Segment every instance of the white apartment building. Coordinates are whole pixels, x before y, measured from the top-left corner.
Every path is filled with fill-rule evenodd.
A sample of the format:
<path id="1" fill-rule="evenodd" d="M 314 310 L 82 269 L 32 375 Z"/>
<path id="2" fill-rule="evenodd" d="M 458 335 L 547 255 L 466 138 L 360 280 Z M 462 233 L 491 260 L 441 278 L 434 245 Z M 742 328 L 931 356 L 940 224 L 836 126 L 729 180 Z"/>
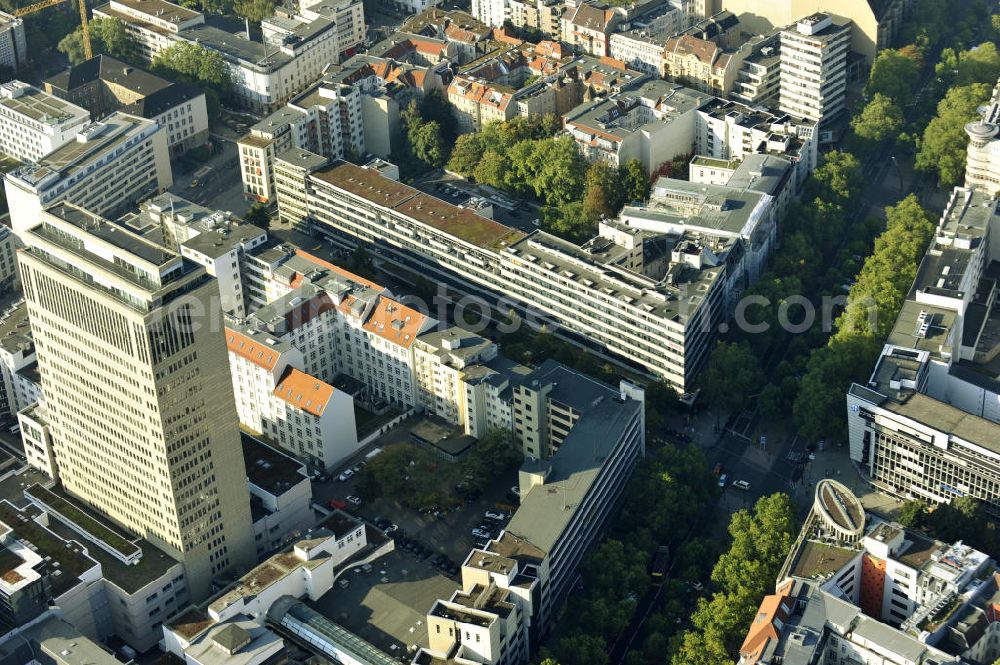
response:
<path id="1" fill-rule="evenodd" d="M 967 148 L 967 156 L 965 180 L 966 187 L 979 189 L 991 195 L 996 195 L 1000 190 L 1000 139 L 998 135 L 1000 131 L 1000 81 L 998 81 L 989 104 L 983 110 L 980 120 L 968 123 L 965 128 L 970 139 Z"/>
<path id="2" fill-rule="evenodd" d="M 0 12 L 0 64 L 8 67 L 15 72 L 24 64 L 27 58 L 27 43 L 24 28 L 23 19 L 4 12 Z"/>
<path id="3" fill-rule="evenodd" d="M 765 35 L 754 47 L 752 53 L 745 58 L 733 84 L 730 96 L 733 100 L 755 107 L 777 108 L 780 91 L 780 77 L 781 67 L 779 51 L 780 45 L 780 33 L 775 31 Z"/>
<path id="4" fill-rule="evenodd" d="M 525 234 L 382 177 L 376 171 L 342 163 L 306 175 L 303 188 L 278 199 L 279 209 L 289 206 L 308 211 L 308 228 L 339 245 L 378 241 L 381 260 L 387 260 L 471 294 L 485 297 L 489 306 L 499 303 L 505 312 L 513 305 L 556 330 L 564 326 L 608 351 L 663 377 L 683 392 L 704 359 L 724 310 L 725 267 L 709 246 L 690 233 L 664 238 L 658 262 L 644 265 L 646 237 L 630 235 L 594 238 L 582 247 L 541 232 Z"/>
<path id="5" fill-rule="evenodd" d="M 264 244 L 268 237 L 265 230 L 250 224 L 236 224 L 227 223 L 220 228 L 207 230 L 183 242 L 180 246 L 181 255 L 205 267 L 208 274 L 216 278 L 219 286 L 222 311 L 238 316 L 245 316 L 247 312 L 247 304 L 244 300 L 244 291 L 240 266 L 244 254 Z"/>
<path id="6" fill-rule="evenodd" d="M 610 36 L 609 45 L 609 56 L 614 59 L 625 63 L 627 67 L 661 79 L 664 75 L 664 48 L 673 31 L 667 31 L 652 33 L 645 29 L 636 28 L 627 31 L 615 32 Z"/>
<path id="7" fill-rule="evenodd" d="M 27 463 L 53 479 L 58 479 L 59 475 L 51 429 L 47 412 L 42 402 L 37 402 L 17 412 L 17 422 L 21 429 L 21 441 Z"/>
<path id="8" fill-rule="evenodd" d="M 318 469 L 331 468 L 358 449 L 352 396 L 297 368 L 303 365 L 302 354 L 288 344 L 264 333 L 250 333 L 227 327 L 225 332 L 234 389 L 237 396 L 237 408 L 242 426 L 260 434 L 297 458 Z"/>
<path id="9" fill-rule="evenodd" d="M 506 0 L 472 0 L 471 5 L 471 13 L 473 17 L 487 25 L 497 27 L 502 27 L 507 15 Z"/>
<path id="10" fill-rule="evenodd" d="M 661 178 L 653 186 L 648 203 L 641 206 L 625 206 L 620 215 L 620 221 L 629 227 L 658 234 L 696 233 L 706 238 L 709 245 L 727 267 L 728 308 L 734 308 L 739 296 L 745 288 L 755 283 L 764 272 L 768 258 L 776 245 L 779 222 L 774 195 L 755 189 Z M 785 171 L 776 171 L 772 177 L 776 178 L 778 187 L 788 186 L 787 163 Z"/>
<path id="11" fill-rule="evenodd" d="M 661 164 L 689 152 L 695 140 L 696 110 L 712 100 L 712 96 L 661 80 L 650 80 L 602 99 L 585 102 L 563 116 L 564 126 L 586 158 L 591 161 L 600 160 L 617 167 L 632 159 L 639 159 L 648 174 L 654 173 Z"/>
<path id="12" fill-rule="evenodd" d="M 0 152 L 21 162 L 34 162 L 76 138 L 77 132 L 90 121 L 90 115 L 87 110 L 47 94 L 29 84 L 14 80 L 0 85 Z"/>
<path id="13" fill-rule="evenodd" d="M 313 497 L 311 481 L 305 465 L 300 461 L 244 433 L 242 441 L 250 492 L 254 535 L 258 558 L 262 559 L 312 527 L 315 521 L 315 515 L 311 506 Z"/>
<path id="14" fill-rule="evenodd" d="M 414 348 L 415 373 L 419 402 L 427 412 L 452 423 L 461 425 L 467 434 L 481 438 L 491 429 L 511 429 L 509 422 L 488 424 L 479 415 L 472 383 L 483 375 L 492 373 L 484 364 L 498 357 L 498 349 L 495 343 L 456 326 L 445 330 L 427 332 L 417 338 Z"/>
<path id="15" fill-rule="evenodd" d="M 290 100 L 287 105 L 254 125 L 238 143 L 244 191 L 249 196 L 260 201 L 273 200 L 276 183 L 274 158 L 289 150 L 299 149 L 330 159 L 342 159 L 349 155 L 359 156 L 370 153 L 382 157 L 390 157 L 400 126 L 400 113 L 413 101 L 418 101 L 431 90 L 439 87 L 441 73 L 430 68 L 359 53 L 339 66 L 331 66 L 321 80 Z"/>
<path id="16" fill-rule="evenodd" d="M 521 503 L 505 530 L 481 549 L 472 549 L 462 566 L 462 587 L 448 600 L 438 600 L 427 613 L 429 647 L 419 651 L 413 662 L 422 665 L 448 660 L 456 662 L 509 665 L 523 663 L 549 631 L 552 622 L 575 581 L 577 567 L 616 505 L 637 461 L 644 455 L 644 409 L 641 391 L 623 383 L 619 392 L 607 386 L 580 412 L 562 444 L 550 459 L 526 461 L 519 473 Z M 593 395 L 593 388 L 582 385 L 585 394 Z M 560 375 L 571 378 L 576 373 Z"/>
<path id="17" fill-rule="evenodd" d="M 339 373 L 347 373 L 367 388 L 360 399 L 372 405 L 382 402 L 411 407 L 417 405 L 412 353 L 413 345 L 418 336 L 436 325 L 436 320 L 395 300 L 384 287 L 300 250 L 277 246 L 247 259 L 249 291 L 264 294 L 263 303 L 244 323 L 256 330 L 264 331 L 290 344 L 303 353 L 303 370 L 329 382 Z"/>
<path id="18" fill-rule="evenodd" d="M 16 257 L 15 253 L 16 249 L 17 238 L 6 224 L 0 224 L 0 287 L 14 287 L 19 281 Z"/>
<path id="19" fill-rule="evenodd" d="M 946 502 L 957 496 L 973 496 L 983 501 L 992 515 L 1000 515 L 1000 383 L 993 363 L 998 349 L 996 272 L 1000 264 L 1000 251 L 995 240 L 1000 232 L 1000 215 L 997 198 L 977 189 L 956 188 L 941 218 L 934 237 L 917 272 L 917 276 L 868 383 L 851 385 L 847 395 L 847 408 L 850 455 L 880 491 L 902 498 L 918 498 L 931 502 Z"/>
<path id="20" fill-rule="evenodd" d="M 717 160 L 738 162 L 753 154 L 779 156 L 790 161 L 794 167 L 793 191 L 798 192 L 817 165 L 818 157 L 818 138 L 817 122 L 808 118 L 795 116 L 785 113 L 773 113 L 736 102 L 716 98 L 697 110 L 694 151 L 695 155 Z"/>
<path id="21" fill-rule="evenodd" d="M 39 401 L 42 391 L 37 366 L 36 350 L 28 320 L 27 306 L 24 302 L 0 315 L 0 392 L 4 393 L 1 402 L 5 403 L 9 414 L 14 417 L 20 411 Z"/>
<path id="22" fill-rule="evenodd" d="M 268 233 L 259 227 L 234 219 L 229 212 L 209 209 L 168 192 L 141 202 L 139 212 L 129 212 L 117 221 L 138 234 L 156 238 L 189 260 L 205 267 L 208 274 L 215 278 L 220 290 L 220 300 L 212 305 L 225 313 L 241 317 L 248 313 L 248 305 L 245 301 L 242 267 L 244 256 L 262 246 L 268 239 Z"/>
<path id="23" fill-rule="evenodd" d="M 780 34 L 780 64 L 779 109 L 784 112 L 811 119 L 820 123 L 831 120 L 843 111 L 847 84 L 847 57 L 851 41 L 853 25 L 849 19 L 822 12 L 801 19 L 797 23 L 782 30 Z"/>
<path id="24" fill-rule="evenodd" d="M 124 21 L 129 32 L 139 43 L 141 56 L 149 62 L 163 49 L 179 40 L 194 43 L 220 53 L 229 64 L 237 96 L 242 106 L 254 112 L 268 113 L 277 109 L 295 94 L 318 78 L 329 63 L 339 61 L 341 54 L 365 42 L 362 0 L 345 0 L 321 2 L 294 14 L 284 11 L 262 22 L 263 42 L 252 41 L 241 34 L 233 34 L 219 27 L 203 14 L 163 0 L 112 0 L 108 4 L 95 8 L 94 17 L 115 17 Z"/>
<path id="25" fill-rule="evenodd" d="M 173 183 L 165 130 L 155 122 L 121 113 L 115 113 L 103 120 L 82 126 L 75 139 L 33 163 L 22 166 L 6 174 L 4 185 L 11 216 L 12 229 L 17 236 L 37 224 L 42 209 L 62 201 L 74 203 L 94 214 L 112 216 L 143 199 L 165 191 Z"/>

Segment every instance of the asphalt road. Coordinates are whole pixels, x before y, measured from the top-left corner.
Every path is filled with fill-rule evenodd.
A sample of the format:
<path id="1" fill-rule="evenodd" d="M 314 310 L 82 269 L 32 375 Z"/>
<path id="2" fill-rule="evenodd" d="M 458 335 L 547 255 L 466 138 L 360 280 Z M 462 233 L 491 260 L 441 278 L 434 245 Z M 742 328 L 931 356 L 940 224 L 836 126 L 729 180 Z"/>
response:
<path id="1" fill-rule="evenodd" d="M 197 166 L 188 173 L 183 173 L 177 164 L 173 164 L 174 184 L 170 192 L 211 209 L 228 211 L 237 217 L 242 217 L 250 207 L 251 202 L 244 198 L 236 144 L 228 139 L 213 135 L 211 140 L 216 147 L 216 153 L 207 161 Z"/>

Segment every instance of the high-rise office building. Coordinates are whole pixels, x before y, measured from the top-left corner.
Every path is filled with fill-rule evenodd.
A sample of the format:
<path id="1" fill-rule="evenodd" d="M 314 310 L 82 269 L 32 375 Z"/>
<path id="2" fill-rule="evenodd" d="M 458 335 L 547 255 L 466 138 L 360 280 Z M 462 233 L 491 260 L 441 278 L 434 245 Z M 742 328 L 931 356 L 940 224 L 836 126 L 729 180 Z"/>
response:
<path id="1" fill-rule="evenodd" d="M 226 570 L 252 565 L 255 556 L 247 482 L 221 320 L 218 285 L 203 269 L 172 251 L 71 204 L 63 202 L 42 212 L 39 225 L 24 232 L 25 248 L 19 256 L 60 478 L 66 491 L 126 529 L 145 538 L 185 565 L 191 596 L 196 600 L 209 594 L 212 578 Z"/>

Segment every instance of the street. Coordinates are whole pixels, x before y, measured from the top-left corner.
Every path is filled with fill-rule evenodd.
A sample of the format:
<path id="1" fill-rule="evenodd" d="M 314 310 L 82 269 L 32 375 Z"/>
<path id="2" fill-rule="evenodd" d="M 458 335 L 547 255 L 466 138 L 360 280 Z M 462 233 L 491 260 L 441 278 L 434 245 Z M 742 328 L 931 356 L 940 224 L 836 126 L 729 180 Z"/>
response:
<path id="1" fill-rule="evenodd" d="M 250 207 L 251 202 L 244 197 L 236 144 L 229 139 L 213 135 L 211 141 L 215 148 L 215 153 L 207 160 L 185 174 L 176 162 L 173 166 L 174 182 L 171 192 L 188 200 L 214 210 L 230 211 L 235 217 L 242 217 Z"/>

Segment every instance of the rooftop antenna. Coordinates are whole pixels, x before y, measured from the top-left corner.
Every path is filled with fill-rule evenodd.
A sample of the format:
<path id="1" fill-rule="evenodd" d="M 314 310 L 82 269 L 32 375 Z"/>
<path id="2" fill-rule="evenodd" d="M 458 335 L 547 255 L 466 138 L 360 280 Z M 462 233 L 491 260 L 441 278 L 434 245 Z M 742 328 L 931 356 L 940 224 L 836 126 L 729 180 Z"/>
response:
<path id="1" fill-rule="evenodd" d="M 246 37 L 248 41 L 251 39 L 249 23 L 249 19 L 245 17 L 245 27 Z"/>

